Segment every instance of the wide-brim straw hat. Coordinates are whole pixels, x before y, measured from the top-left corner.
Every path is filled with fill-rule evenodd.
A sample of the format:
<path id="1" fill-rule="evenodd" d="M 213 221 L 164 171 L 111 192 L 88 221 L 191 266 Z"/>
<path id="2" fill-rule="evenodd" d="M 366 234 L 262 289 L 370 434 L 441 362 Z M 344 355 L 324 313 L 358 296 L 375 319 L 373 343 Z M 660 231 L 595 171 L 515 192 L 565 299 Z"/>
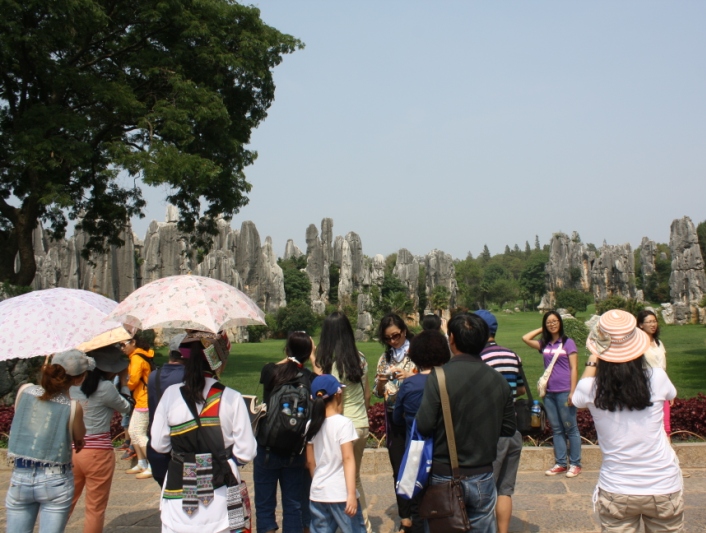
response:
<path id="1" fill-rule="evenodd" d="M 608 362 L 619 363 L 629 362 L 643 355 L 648 349 L 650 345 L 650 338 L 646 333 L 637 327 L 637 321 L 632 314 L 622 310 L 610 310 L 603 314 L 590 333 L 586 343 L 587 348 L 600 359 Z"/>

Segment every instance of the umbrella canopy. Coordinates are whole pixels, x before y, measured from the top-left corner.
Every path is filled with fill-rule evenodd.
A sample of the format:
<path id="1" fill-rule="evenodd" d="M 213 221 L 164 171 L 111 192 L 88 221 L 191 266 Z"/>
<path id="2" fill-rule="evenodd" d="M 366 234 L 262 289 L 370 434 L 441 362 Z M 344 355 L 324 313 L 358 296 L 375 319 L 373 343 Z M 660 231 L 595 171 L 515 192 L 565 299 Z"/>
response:
<path id="1" fill-rule="evenodd" d="M 180 275 L 158 279 L 135 291 L 119 304 L 107 318 L 141 329 L 162 328 L 178 328 L 199 330 L 214 333 L 229 327 L 265 324 L 264 314 L 250 298 L 241 291 L 230 285 L 212 278 L 190 275 Z"/>
<path id="2" fill-rule="evenodd" d="M 116 328 L 112 329 L 76 346 L 76 348 L 84 352 L 87 352 L 115 344 L 132 338 L 135 332 L 134 328 L 128 326 L 126 327 L 121 325 Z"/>
<path id="3" fill-rule="evenodd" d="M 57 288 L 35 291 L 5 300 L 0 303 L 0 342 L 3 348 L 0 352 L 0 361 L 15 358 L 27 358 L 57 353 L 72 349 L 84 342 L 110 330 L 120 327 L 120 323 L 105 320 L 106 316 L 117 306 L 117 302 L 88 291 L 76 289 Z"/>

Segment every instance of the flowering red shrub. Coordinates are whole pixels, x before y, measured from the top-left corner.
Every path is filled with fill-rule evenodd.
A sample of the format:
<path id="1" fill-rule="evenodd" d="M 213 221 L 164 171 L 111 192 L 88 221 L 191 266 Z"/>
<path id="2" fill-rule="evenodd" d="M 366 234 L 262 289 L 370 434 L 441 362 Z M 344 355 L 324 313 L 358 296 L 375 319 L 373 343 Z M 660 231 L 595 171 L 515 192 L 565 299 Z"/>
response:
<path id="1" fill-rule="evenodd" d="M 5 438 L 5 435 L 9 435 L 11 425 L 14 414 L 14 406 L 0 406 L 0 438 Z"/>
<path id="2" fill-rule="evenodd" d="M 118 412 L 114 412 L 111 420 L 110 431 L 111 435 L 111 439 L 113 440 L 124 432 L 124 429 L 121 424 L 122 419 L 122 415 Z"/>
<path id="3" fill-rule="evenodd" d="M 700 392 L 696 397 L 685 399 L 676 399 L 671 410 L 671 429 L 672 433 L 679 431 L 686 431 L 706 438 L 706 396 Z M 685 440 L 691 436 L 687 434 L 677 434 L 672 438 Z"/>
<path id="4" fill-rule="evenodd" d="M 381 439 L 384 434 L 385 436 L 385 406 L 384 402 L 381 402 L 371 405 L 367 412 L 369 421 L 369 430 L 376 438 Z"/>

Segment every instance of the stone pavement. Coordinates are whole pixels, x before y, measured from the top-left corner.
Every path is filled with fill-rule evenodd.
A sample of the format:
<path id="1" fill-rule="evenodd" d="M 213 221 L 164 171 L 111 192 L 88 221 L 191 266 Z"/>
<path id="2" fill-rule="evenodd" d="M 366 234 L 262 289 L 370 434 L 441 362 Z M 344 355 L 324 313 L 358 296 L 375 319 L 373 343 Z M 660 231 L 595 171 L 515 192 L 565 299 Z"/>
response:
<path id="1" fill-rule="evenodd" d="M 514 533 L 596 533 L 600 531 L 598 520 L 592 510 L 591 498 L 597 478 L 597 471 L 583 471 L 579 478 L 545 477 L 542 472 L 530 471 L 520 472 L 514 498 L 514 510 L 510 531 Z M 105 532 L 158 533 L 161 528 L 158 508 L 160 491 L 154 480 L 137 480 L 132 476 L 124 473 L 124 463 L 119 463 L 114 477 L 110 500 L 106 515 Z M 395 532 L 395 502 L 390 474 L 377 473 L 363 476 L 373 530 L 380 533 Z M 706 468 L 691 468 L 686 471 L 692 476 L 685 479 L 686 533 L 701 533 L 706 531 Z M 83 497 L 79 502 L 66 530 L 71 533 L 82 533 Z M 0 474 L 0 497 L 4 501 L 10 475 L 10 470 L 3 470 Z M 5 514 L 4 507 L 0 511 L 0 528 L 5 529 Z M 252 471 L 242 473 L 252 490 Z"/>

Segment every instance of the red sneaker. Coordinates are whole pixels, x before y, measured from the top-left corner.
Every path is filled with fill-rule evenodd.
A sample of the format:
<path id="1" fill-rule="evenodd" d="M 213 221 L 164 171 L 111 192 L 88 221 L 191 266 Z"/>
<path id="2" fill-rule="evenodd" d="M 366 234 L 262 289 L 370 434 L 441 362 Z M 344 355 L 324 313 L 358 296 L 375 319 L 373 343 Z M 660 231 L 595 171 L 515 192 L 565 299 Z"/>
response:
<path id="1" fill-rule="evenodd" d="M 566 473 L 567 471 L 567 467 L 556 464 L 555 466 L 545 472 L 545 475 L 550 476 L 554 476 L 560 474 Z"/>
<path id="2" fill-rule="evenodd" d="M 577 477 L 581 472 L 581 467 L 579 466 L 571 465 L 567 473 L 566 472 L 566 477 L 569 478 Z"/>

